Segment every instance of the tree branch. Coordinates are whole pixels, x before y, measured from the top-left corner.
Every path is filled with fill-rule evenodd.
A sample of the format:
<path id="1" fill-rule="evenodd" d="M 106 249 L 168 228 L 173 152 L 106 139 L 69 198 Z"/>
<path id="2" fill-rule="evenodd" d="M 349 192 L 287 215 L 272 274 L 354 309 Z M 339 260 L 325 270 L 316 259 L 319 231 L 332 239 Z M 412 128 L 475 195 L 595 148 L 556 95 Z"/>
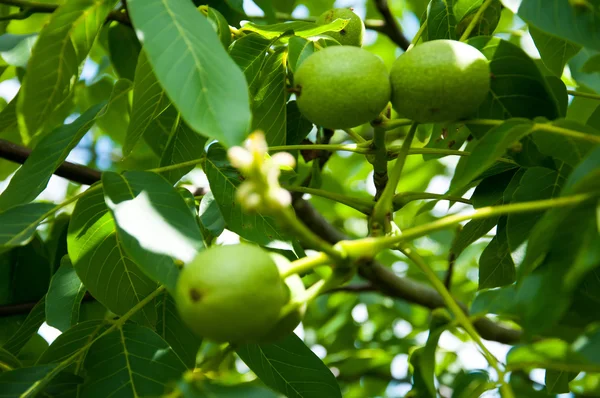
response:
<path id="1" fill-rule="evenodd" d="M 397 277 L 390 269 L 375 261 L 370 261 L 360 265 L 358 273 L 380 291 L 392 297 L 400 298 L 413 303 L 432 309 L 444 307 L 444 303 L 440 295 L 432 288 L 406 278 Z M 345 240 L 349 238 L 328 223 L 319 212 L 306 201 L 300 198 L 295 198 L 293 205 L 297 215 L 309 229 L 330 243 L 334 244 L 341 240 Z M 479 333 L 484 339 L 497 341 L 507 344 L 513 344 L 521 340 L 521 332 L 498 324 L 486 318 L 483 318 L 473 322 Z M 85 166 L 65 162 L 57 168 L 54 174 L 82 184 L 90 185 L 101 179 L 101 172 Z M 0 157 L 21 164 L 27 160 L 31 150 L 4 140 L 0 140 Z M 30 311 L 26 304 L 15 309 L 5 309 L 4 314 L 14 314 L 20 311 Z M 459 303 L 466 313 L 468 307 Z"/>
<path id="2" fill-rule="evenodd" d="M 359 271 L 360 276 L 367 280 L 381 292 L 393 297 L 399 298 L 431 309 L 445 307 L 443 299 L 433 288 L 411 280 L 407 278 L 398 277 L 387 267 L 375 261 L 360 264 Z M 323 218 L 309 203 L 302 199 L 297 199 L 293 204 L 298 217 L 312 230 L 326 240 L 333 244 L 349 238 L 336 229 Z M 514 344 L 520 341 L 522 333 L 518 330 L 512 329 L 496 323 L 486 318 L 481 318 L 473 323 L 479 333 L 484 339 L 496 341 L 507 344 Z M 468 314 L 467 306 L 459 302 L 462 309 Z"/>
<path id="3" fill-rule="evenodd" d="M 36 13 L 53 13 L 60 5 L 23 0 L 0 0 L 0 4 L 18 7 L 21 9 L 21 12 L 7 16 L 3 19 L 24 19 Z M 126 12 L 118 11 L 111 11 L 107 17 L 107 21 L 116 21 L 128 26 L 132 26 L 129 16 Z"/>
<path id="4" fill-rule="evenodd" d="M 54 173 L 56 175 L 67 179 L 74 182 L 86 185 L 91 185 L 101 179 L 101 172 L 91 168 L 69 162 L 63 162 Z M 5 140 L 0 140 L 0 158 L 2 158 L 17 163 L 23 164 L 27 159 L 31 153 L 30 149 Z"/>
<path id="5" fill-rule="evenodd" d="M 392 13 L 389 7 L 387 0 L 374 0 L 376 6 L 378 10 L 382 15 L 385 22 L 385 24 L 382 28 L 381 32 L 385 34 L 395 43 L 405 51 L 407 50 L 410 45 L 410 43 L 403 33 L 400 27 Z"/>

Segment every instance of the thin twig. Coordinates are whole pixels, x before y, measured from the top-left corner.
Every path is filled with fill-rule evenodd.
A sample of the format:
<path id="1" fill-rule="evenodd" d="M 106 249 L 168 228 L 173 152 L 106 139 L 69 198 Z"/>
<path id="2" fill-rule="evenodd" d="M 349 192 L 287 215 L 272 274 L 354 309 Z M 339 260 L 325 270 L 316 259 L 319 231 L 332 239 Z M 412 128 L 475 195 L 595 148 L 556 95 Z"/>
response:
<path id="1" fill-rule="evenodd" d="M 18 7 L 22 10 L 21 12 L 4 17 L 3 20 L 14 19 L 24 19 L 36 13 L 53 13 L 61 5 L 44 3 L 34 1 L 20 0 L 0 0 L 0 4 L 3 4 Z M 132 26 L 129 16 L 126 12 L 117 11 L 115 10 L 110 12 L 107 17 L 107 21 L 115 21 L 128 26 Z"/>
<path id="2" fill-rule="evenodd" d="M 381 13 L 385 22 L 382 32 L 386 34 L 391 40 L 404 50 L 406 51 L 410 45 L 410 41 L 405 37 L 398 23 L 392 13 L 389 7 L 387 0 L 374 0 L 375 5 L 380 13 Z"/>

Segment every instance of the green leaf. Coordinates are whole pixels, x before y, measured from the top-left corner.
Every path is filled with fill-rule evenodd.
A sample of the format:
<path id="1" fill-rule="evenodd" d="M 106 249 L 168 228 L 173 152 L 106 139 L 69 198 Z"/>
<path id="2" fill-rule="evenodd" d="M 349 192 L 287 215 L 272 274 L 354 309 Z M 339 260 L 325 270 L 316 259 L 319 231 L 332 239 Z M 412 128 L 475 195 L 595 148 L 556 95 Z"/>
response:
<path id="1" fill-rule="evenodd" d="M 516 272 L 514 263 L 512 259 L 507 239 L 506 224 L 506 217 L 503 217 L 498 224 L 497 232 L 495 236 L 484 250 L 481 255 L 479 262 L 479 289 L 499 287 L 511 284 L 515 281 Z"/>
<path id="2" fill-rule="evenodd" d="M 117 143 L 122 145 L 124 143 L 130 120 L 131 109 L 129 95 L 133 87 L 131 81 L 124 79 L 118 79 L 115 83 L 112 89 L 109 101 L 105 111 L 96 118 L 97 125 L 113 140 Z"/>
<path id="3" fill-rule="evenodd" d="M 287 136 L 286 141 L 286 145 L 296 145 L 301 143 L 308 135 L 313 128 L 313 124 L 302 115 L 298 108 L 296 101 L 289 101 L 286 106 L 287 121 L 286 130 Z"/>
<path id="4" fill-rule="evenodd" d="M 533 26 L 529 26 L 529 31 L 535 43 L 544 64 L 555 76 L 560 77 L 562 76 L 564 68 L 569 59 L 571 58 L 580 51 L 581 47 L 568 41 L 564 40 L 560 38 L 546 33 L 538 29 Z"/>
<path id="5" fill-rule="evenodd" d="M 130 171 L 121 175 L 111 172 L 103 172 L 102 181 L 107 205 L 110 209 L 117 226 L 117 236 L 125 251 L 151 279 L 166 286 L 169 291 L 174 293 L 179 271 L 175 263 L 176 258 L 186 263 L 192 260 L 203 247 L 202 236 L 196 221 L 180 194 L 162 177 L 152 172 L 138 171 Z"/>
<path id="6" fill-rule="evenodd" d="M 60 267 L 52 277 L 46 298 L 45 311 L 47 324 L 64 332 L 78 322 L 79 316 L 80 305 L 86 290 L 76 273 L 69 259 L 65 256 L 61 262 Z"/>
<path id="7" fill-rule="evenodd" d="M 36 234 L 31 241 L 26 245 L 7 251 L 0 255 L 0 271 L 2 275 L 0 278 L 0 304 L 5 305 L 37 302 L 45 295 L 48 290 L 53 270 L 52 266 L 47 256 L 47 244 Z"/>
<path id="8" fill-rule="evenodd" d="M 535 367 L 560 371 L 583 371 L 596 373 L 600 371 L 600 353 L 598 350 L 600 339 L 600 334 L 596 328 L 570 345 L 563 341 L 556 339 L 549 339 L 527 345 L 517 346 L 510 350 L 507 356 L 507 370 L 530 368 Z"/>
<path id="9" fill-rule="evenodd" d="M 518 187 L 515 191 L 512 197 L 512 202 L 517 203 L 538 200 L 549 199 L 558 196 L 564 184 L 564 177 L 557 171 L 539 167 L 535 167 L 526 170 L 521 179 Z M 508 245 L 511 250 L 516 250 L 522 243 L 526 241 L 531 231 L 534 227 L 537 221 L 543 216 L 543 212 L 533 212 L 521 214 L 512 214 L 508 215 L 507 231 Z"/>
<path id="10" fill-rule="evenodd" d="M 274 219 L 257 214 L 249 214 L 245 212 L 235 198 L 236 191 L 241 182 L 241 176 L 237 170 L 231 166 L 227 158 L 227 154 L 224 148 L 218 144 L 214 144 L 209 147 L 205 167 L 205 171 L 210 184 L 211 190 L 218 204 L 226 224 L 226 228 L 238 234 L 242 237 L 260 244 L 266 244 L 273 240 L 284 240 L 283 234 L 278 230 Z"/>
<path id="11" fill-rule="evenodd" d="M 278 51 L 268 57 L 262 70 L 260 76 L 256 94 L 253 99 L 252 104 L 252 111 L 253 117 L 252 130 L 263 130 L 268 146 L 274 146 L 285 145 L 286 141 L 286 110 L 287 94 L 285 90 L 286 86 L 286 69 L 284 64 L 286 53 L 283 51 Z"/>
<path id="12" fill-rule="evenodd" d="M 569 386 L 569 382 L 575 378 L 579 372 L 570 372 L 559 370 L 547 370 L 545 374 L 545 382 L 546 388 L 550 394 L 565 394 L 570 392 Z"/>
<path id="13" fill-rule="evenodd" d="M 167 384 L 178 379 L 186 368 L 170 346 L 163 339 L 150 329 L 134 324 L 126 324 L 120 328 L 98 339 L 89 349 L 84 364 L 86 375 L 85 383 L 81 388 L 81 396 L 92 398 L 99 397 L 106 397 L 118 391 L 124 396 L 137 396 L 144 397 L 160 395 L 165 391 Z"/>
<path id="14" fill-rule="evenodd" d="M 200 221 L 203 227 L 210 232 L 213 237 L 219 237 L 225 228 L 225 221 L 212 192 L 207 192 L 201 199 L 199 209 L 199 215 Z"/>
<path id="15" fill-rule="evenodd" d="M 15 334 L 6 342 L 2 346 L 3 349 L 16 356 L 18 355 L 21 350 L 34 334 L 36 334 L 45 319 L 45 301 L 43 298 L 35 305 L 23 323 Z"/>
<path id="16" fill-rule="evenodd" d="M 213 28 L 218 35 L 221 42 L 224 47 L 228 48 L 231 43 L 232 38 L 232 34 L 228 23 L 224 16 L 218 11 L 212 7 L 208 7 L 207 13 L 201 8 L 201 12 L 206 15 Z"/>
<path id="17" fill-rule="evenodd" d="M 227 146 L 239 145 L 246 137 L 251 117 L 247 84 L 242 73 L 229 56 L 221 44 L 217 35 L 206 18 L 197 11 L 191 2 L 172 0 L 129 0 L 128 9 L 134 25 L 143 42 L 146 53 L 159 81 L 189 126 L 199 134 L 216 138 Z"/>
<path id="18" fill-rule="evenodd" d="M 492 0 L 492 2 L 486 9 L 475 26 L 469 37 L 482 36 L 491 36 L 498 25 L 501 17 L 502 7 L 502 3 L 498 0 Z M 463 34 L 478 12 L 484 0 L 455 0 L 453 8 L 454 13 L 458 22 L 456 29 L 456 35 L 459 39 Z"/>
<path id="19" fill-rule="evenodd" d="M 33 385 L 54 369 L 58 365 L 53 364 L 17 369 L 9 372 L 0 373 L 0 386 L 1 394 L 0 396 L 8 398 L 16 398 L 23 397 L 23 394 L 29 390 L 32 385 Z"/>
<path id="20" fill-rule="evenodd" d="M 87 111 L 72 123 L 58 128 L 43 137 L 22 166 L 13 177 L 5 191 L 0 196 L 0 211 L 5 210 L 17 205 L 21 205 L 32 201 L 45 189 L 53 173 L 65 160 L 70 152 L 93 125 L 104 104 L 98 104 Z"/>
<path id="21" fill-rule="evenodd" d="M 542 75 L 534 62 L 522 49 L 511 43 L 498 38 L 481 36 L 467 40 L 469 44 L 479 49 L 490 61 L 490 67 L 492 75 L 490 92 L 475 116 L 480 118 L 505 119 L 516 117 L 522 117 L 531 119 L 541 115 L 553 121 L 558 115 L 557 106 L 548 88 Z M 477 135 L 476 126 L 468 126 Z"/>
<path id="22" fill-rule="evenodd" d="M 69 227 L 68 242 L 68 252 L 77 274 L 92 296 L 115 314 L 123 315 L 156 289 L 156 283 L 146 276 L 134 262 L 131 258 L 126 255 L 123 245 L 117 238 L 116 227 L 108 208 L 105 204 L 103 192 L 96 183 L 84 196 L 79 199 L 75 207 Z M 148 306 L 135 315 L 134 319 L 151 325 L 155 323 L 156 315 L 155 311 Z"/>
<path id="23" fill-rule="evenodd" d="M 182 321 L 179 316 L 173 297 L 169 294 L 165 292 L 157 301 L 157 307 L 158 319 L 156 327 L 157 332 L 169 345 L 178 356 L 188 369 L 193 369 L 196 365 L 196 356 L 201 343 L 202 339 L 195 335 Z"/>
<path id="24" fill-rule="evenodd" d="M 141 45 L 134 31 L 131 27 L 118 23 L 111 26 L 108 30 L 108 46 L 111 62 L 118 76 L 122 78 L 134 81 L 136 68 L 141 49 Z"/>
<path id="25" fill-rule="evenodd" d="M 456 173 L 452 180 L 449 195 L 465 186 L 482 173 L 489 167 L 493 165 L 496 160 L 504 154 L 509 147 L 533 131 L 533 123 L 527 120 L 521 119 L 515 119 L 507 121 L 500 125 L 494 127 L 482 138 L 476 142 L 475 146 L 471 150 L 471 155 L 465 158 L 463 167 L 460 173 Z"/>
<path id="26" fill-rule="evenodd" d="M 0 247 L 6 247 L 21 246 L 26 244 L 31 241 L 39 224 L 52 214 L 55 204 L 36 202 L 13 207 L 1 213 L 0 214 Z"/>
<path id="27" fill-rule="evenodd" d="M 479 291 L 471 305 L 470 312 L 472 316 L 492 314 L 495 314 L 504 316 L 515 317 L 515 310 L 514 305 L 516 293 L 516 285 L 511 285 L 497 289 Z"/>
<path id="28" fill-rule="evenodd" d="M 275 39 L 288 32 L 292 32 L 295 36 L 304 37 L 309 37 L 321 35 L 327 32 L 338 32 L 341 30 L 348 24 L 349 20 L 343 19 L 337 19 L 328 24 L 320 25 L 313 22 L 296 21 L 267 25 L 259 25 L 249 22 L 244 25 L 241 30 L 245 32 L 255 32 L 268 39 Z"/>
<path id="29" fill-rule="evenodd" d="M 259 81 L 260 72 L 267 58 L 266 54 L 268 50 L 272 45 L 276 39 L 267 39 L 256 33 L 250 33 L 233 42 L 229 50 L 231 57 L 243 71 L 248 85 L 250 89 L 251 95 L 255 92 Z"/>
<path id="30" fill-rule="evenodd" d="M 446 39 L 456 40 L 456 19 L 453 10 L 453 4 L 454 0 L 431 0 L 428 7 L 427 14 L 427 40 Z"/>
<path id="31" fill-rule="evenodd" d="M 532 135 L 534 142 L 542 153 L 560 160 L 572 166 L 578 165 L 585 157 L 597 144 L 595 145 L 586 141 L 544 131 L 545 124 L 541 124 Z M 600 131 L 593 128 L 574 121 L 560 119 L 549 124 L 551 125 L 591 135 L 600 136 Z"/>
<path id="32" fill-rule="evenodd" d="M 133 93 L 133 102 L 131 116 L 131 121 L 128 128 L 123 147 L 123 151 L 124 155 L 129 155 L 138 141 L 143 136 L 161 136 L 168 137 L 171 132 L 172 127 L 172 123 L 164 123 L 164 118 L 163 114 L 166 113 L 166 109 L 172 106 L 170 100 L 157 79 L 145 53 L 142 51 L 139 57 L 135 74 Z M 161 149 L 157 149 L 156 152 L 161 153 Z"/>
<path id="33" fill-rule="evenodd" d="M 0 36 L 0 53 L 4 61 L 9 65 L 25 68 L 31 55 L 31 51 L 35 44 L 38 38 L 38 34 L 33 33 L 31 34 L 9 34 L 5 33 Z"/>
<path id="34" fill-rule="evenodd" d="M 334 397 L 342 397 L 341 392 L 335 378 L 331 372 L 311 350 L 294 334 L 291 334 L 279 343 L 273 344 L 254 344 L 241 346 L 236 351 L 241 358 L 266 385 L 290 398 L 297 398 L 313 396 Z"/>
<path id="35" fill-rule="evenodd" d="M 76 369 L 80 369 L 84 359 L 87 349 L 94 339 L 98 337 L 110 327 L 110 323 L 100 320 L 92 320 L 79 323 L 73 326 L 60 335 L 55 340 L 40 357 L 37 364 L 44 364 L 57 363 L 61 362 L 79 352 L 83 354 L 73 362 L 72 368 Z"/>
<path id="36" fill-rule="evenodd" d="M 597 3 L 585 1 L 581 7 L 573 5 L 571 1 L 555 1 L 550 4 L 543 0 L 522 0 L 518 10 L 518 15 L 525 21 L 541 30 L 588 48 L 596 50 L 600 50 L 600 16 L 597 9 Z M 590 10 L 585 4 L 592 8 Z"/>
<path id="37" fill-rule="evenodd" d="M 18 368 L 22 366 L 19 360 L 12 354 L 6 350 L 0 347 L 0 372 L 2 372 Z"/>
<path id="38" fill-rule="evenodd" d="M 294 73 L 304 60 L 309 56 L 315 52 L 315 45 L 313 41 L 298 36 L 294 36 L 289 39 L 288 52 L 288 65 L 291 71 Z"/>
<path id="39" fill-rule="evenodd" d="M 160 160 L 160 167 L 169 166 L 200 159 L 204 152 L 204 147 L 207 140 L 206 138 L 197 134 L 189 128 L 185 122 L 177 117 L 173 127 L 174 131 L 169 137 L 168 141 Z M 174 184 L 180 180 L 184 176 L 194 169 L 195 165 L 190 165 L 186 167 L 181 167 L 161 173 L 168 181 Z"/>
<path id="40" fill-rule="evenodd" d="M 549 237 L 557 229 L 559 224 L 564 221 L 571 212 L 564 209 L 550 209 L 543 216 L 536 224 L 529 235 L 529 241 L 525 258 L 519 269 L 519 273 L 526 274 L 537 267 L 550 248 L 552 243 Z M 577 193 L 594 192 L 600 192 L 600 187 L 598 183 L 600 180 L 600 147 L 597 148 L 588 154 L 588 155 L 569 176 L 561 192 L 561 196 Z M 578 237 L 578 230 L 573 231 Z M 572 229 L 578 226 L 571 224 Z"/>
<path id="41" fill-rule="evenodd" d="M 73 83 L 79 72 L 79 65 L 83 62 L 91 48 L 98 33 L 106 17 L 116 3 L 116 0 L 74 0 L 63 5 L 52 13 L 49 23 L 42 29 L 27 66 L 27 73 L 23 82 L 17 106 L 17 112 L 24 142 L 28 143 L 31 138 L 41 132 L 50 118 L 57 109 L 69 96 Z"/>
<path id="42" fill-rule="evenodd" d="M 545 76 L 546 82 L 555 99 L 560 117 L 566 117 L 568 109 L 569 103 L 569 99 L 566 86 L 559 77 L 555 76 Z"/>

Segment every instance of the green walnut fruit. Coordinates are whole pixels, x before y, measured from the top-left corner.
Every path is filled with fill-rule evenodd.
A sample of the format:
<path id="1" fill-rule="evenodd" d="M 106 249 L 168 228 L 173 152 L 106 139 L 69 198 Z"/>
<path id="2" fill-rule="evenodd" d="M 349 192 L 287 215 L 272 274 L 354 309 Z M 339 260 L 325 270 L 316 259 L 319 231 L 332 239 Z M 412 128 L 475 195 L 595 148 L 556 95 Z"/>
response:
<path id="1" fill-rule="evenodd" d="M 339 9 L 332 9 L 320 15 L 317 19 L 316 23 L 320 25 L 328 24 L 338 19 L 349 19 L 348 24 L 341 30 L 337 32 L 334 31 L 325 33 L 343 45 L 362 46 L 362 43 L 365 30 L 365 25 L 358 15 L 355 14 L 352 10 L 345 8 L 341 8 Z"/>
<path id="2" fill-rule="evenodd" d="M 454 121 L 468 116 L 475 112 L 487 96 L 490 89 L 490 69 L 488 60 L 479 50 L 462 42 L 447 40 L 434 40 L 416 46 L 399 57 L 395 62 L 390 73 L 390 78 L 392 89 L 392 106 L 400 115 L 421 123 L 433 123 Z"/>
<path id="3" fill-rule="evenodd" d="M 280 312 L 288 299 L 288 291 L 275 262 L 268 252 L 258 247 L 247 244 L 212 247 L 203 251 L 190 263 L 182 271 L 177 284 L 176 299 L 177 307 L 183 321 L 198 335 L 217 342 L 243 343 L 260 341 L 262 336 L 270 332 L 278 321 Z"/>
<path id="4" fill-rule="evenodd" d="M 306 311 L 306 303 L 292 312 L 281 318 L 271 330 L 267 334 L 262 337 L 261 341 L 268 342 L 276 342 L 291 334 L 302 320 Z M 287 287 L 287 302 L 302 296 L 305 292 L 305 288 L 301 278 L 296 274 L 292 274 L 284 280 Z M 270 254 L 278 266 L 280 274 L 286 271 L 290 265 L 290 261 L 282 255 L 275 253 Z"/>
<path id="5" fill-rule="evenodd" d="M 294 77 L 294 82 L 298 108 L 305 117 L 316 125 L 331 129 L 343 129 L 359 126 L 376 118 L 389 102 L 391 91 L 388 72 L 382 61 L 375 55 L 361 48 L 350 46 L 332 46 L 314 53 L 305 59 L 298 68 Z"/>

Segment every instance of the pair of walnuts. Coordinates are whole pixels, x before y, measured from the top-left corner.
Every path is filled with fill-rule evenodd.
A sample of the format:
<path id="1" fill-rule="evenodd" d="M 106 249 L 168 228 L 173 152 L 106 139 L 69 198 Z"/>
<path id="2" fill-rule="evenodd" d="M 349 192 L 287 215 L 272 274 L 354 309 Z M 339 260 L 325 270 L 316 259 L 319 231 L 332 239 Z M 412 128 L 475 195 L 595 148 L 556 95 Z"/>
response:
<path id="1" fill-rule="evenodd" d="M 394 63 L 390 73 L 378 57 L 360 47 L 364 25 L 358 16 L 348 9 L 327 11 L 319 20 L 329 22 L 338 18 L 351 19 L 343 31 L 329 34 L 343 45 L 327 47 L 309 56 L 298 68 L 294 77 L 294 90 L 297 94 L 297 104 L 304 116 L 316 125 L 331 129 L 344 129 L 354 127 L 375 120 L 390 101 L 398 114 L 419 123 L 434 123 L 454 121 L 468 116 L 475 112 L 490 91 L 490 73 L 489 62 L 479 50 L 465 43 L 449 40 L 434 40 L 418 45 L 401 55 Z"/>

